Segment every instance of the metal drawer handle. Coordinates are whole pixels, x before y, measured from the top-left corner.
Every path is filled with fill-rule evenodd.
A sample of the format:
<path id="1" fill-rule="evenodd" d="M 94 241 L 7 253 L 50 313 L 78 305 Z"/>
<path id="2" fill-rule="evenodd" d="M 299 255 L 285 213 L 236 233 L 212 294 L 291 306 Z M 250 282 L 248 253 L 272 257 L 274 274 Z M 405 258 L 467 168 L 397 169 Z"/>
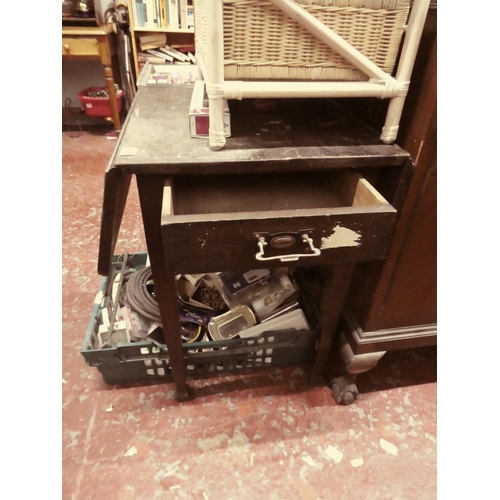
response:
<path id="1" fill-rule="evenodd" d="M 295 261 L 302 257 L 312 257 L 321 255 L 321 250 L 314 247 L 313 240 L 305 233 L 302 237 L 302 241 L 308 244 L 310 248 L 313 253 L 309 254 L 296 254 L 276 256 L 270 257 L 264 257 L 264 247 L 268 244 L 264 237 L 260 237 L 257 244 L 259 248 L 259 252 L 255 256 L 257 260 L 262 261 L 279 260 L 282 262 L 286 262 Z"/>

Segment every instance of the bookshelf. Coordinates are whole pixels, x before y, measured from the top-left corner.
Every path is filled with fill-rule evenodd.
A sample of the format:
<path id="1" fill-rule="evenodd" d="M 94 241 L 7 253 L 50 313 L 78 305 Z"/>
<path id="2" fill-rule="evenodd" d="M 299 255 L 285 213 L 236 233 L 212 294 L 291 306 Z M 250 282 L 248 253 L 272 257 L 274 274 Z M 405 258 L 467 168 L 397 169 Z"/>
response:
<path id="1" fill-rule="evenodd" d="M 167 45 L 174 48 L 192 46 L 194 55 L 194 29 L 193 0 L 128 0 L 128 7 L 130 27 L 131 43 L 136 80 L 139 75 L 144 63 L 141 56 L 145 52 L 141 45 L 141 38 L 153 35 L 165 35 Z"/>

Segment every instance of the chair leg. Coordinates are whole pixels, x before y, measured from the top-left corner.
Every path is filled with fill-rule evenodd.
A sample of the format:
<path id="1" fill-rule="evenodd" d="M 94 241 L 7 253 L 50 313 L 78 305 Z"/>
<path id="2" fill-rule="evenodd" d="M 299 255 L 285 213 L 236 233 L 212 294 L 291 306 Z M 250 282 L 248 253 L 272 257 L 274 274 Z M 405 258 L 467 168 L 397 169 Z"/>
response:
<path id="1" fill-rule="evenodd" d="M 219 150 L 224 147 L 226 141 L 224 127 L 224 98 L 209 98 L 209 145 L 212 150 Z"/>
<path id="2" fill-rule="evenodd" d="M 430 0 L 415 0 L 413 4 L 409 19 L 400 59 L 396 76 L 397 82 L 410 82 L 413 68 L 429 8 Z M 391 143 L 396 139 L 403 108 L 405 101 L 405 96 L 392 97 L 389 105 L 385 123 L 380 139 L 385 143 Z"/>
<path id="3" fill-rule="evenodd" d="M 223 0 L 208 0 L 207 5 L 207 38 L 208 42 L 207 65 L 208 81 L 206 81 L 206 87 L 209 100 L 209 144 L 211 149 L 215 150 L 219 150 L 224 146 L 226 142 L 224 130 L 224 70 L 223 53 L 224 49 L 223 40 Z"/>
<path id="4" fill-rule="evenodd" d="M 390 101 L 385 122 L 380 138 L 384 143 L 389 144 L 393 142 L 396 138 L 398 133 L 400 120 L 401 118 L 403 108 L 405 101 L 405 97 L 394 97 L 390 99 Z"/>

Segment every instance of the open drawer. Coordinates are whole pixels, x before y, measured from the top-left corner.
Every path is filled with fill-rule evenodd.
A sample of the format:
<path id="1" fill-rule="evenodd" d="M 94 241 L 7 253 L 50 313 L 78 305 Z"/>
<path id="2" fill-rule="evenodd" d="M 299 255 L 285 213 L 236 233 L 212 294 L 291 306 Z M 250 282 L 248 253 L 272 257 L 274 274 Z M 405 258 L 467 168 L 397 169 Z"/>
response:
<path id="1" fill-rule="evenodd" d="M 172 273 L 201 273 L 280 266 L 303 266 L 383 259 L 386 255 L 395 225 L 396 211 L 369 182 L 353 170 L 343 169 L 338 171 L 270 174 L 232 175 L 197 177 L 181 176 L 170 179 L 165 183 L 161 223 L 167 270 Z"/>

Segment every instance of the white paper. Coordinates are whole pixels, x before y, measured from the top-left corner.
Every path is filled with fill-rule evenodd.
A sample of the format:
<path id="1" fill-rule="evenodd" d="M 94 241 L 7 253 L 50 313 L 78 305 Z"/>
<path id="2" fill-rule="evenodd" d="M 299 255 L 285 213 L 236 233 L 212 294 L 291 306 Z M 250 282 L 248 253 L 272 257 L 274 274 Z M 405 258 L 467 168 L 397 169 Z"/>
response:
<path id="1" fill-rule="evenodd" d="M 343 453 L 334 447 L 330 445 L 329 445 L 326 451 L 327 456 L 328 456 L 333 459 L 336 463 L 340 463 L 343 457 Z"/>
<path id="2" fill-rule="evenodd" d="M 136 450 L 135 446 L 132 446 L 125 454 L 124 456 L 128 457 L 137 454 L 137 448 Z"/>
<path id="3" fill-rule="evenodd" d="M 393 444 L 381 438 L 380 441 L 380 446 L 386 451 L 391 454 L 395 456 L 398 454 L 398 448 Z"/>

